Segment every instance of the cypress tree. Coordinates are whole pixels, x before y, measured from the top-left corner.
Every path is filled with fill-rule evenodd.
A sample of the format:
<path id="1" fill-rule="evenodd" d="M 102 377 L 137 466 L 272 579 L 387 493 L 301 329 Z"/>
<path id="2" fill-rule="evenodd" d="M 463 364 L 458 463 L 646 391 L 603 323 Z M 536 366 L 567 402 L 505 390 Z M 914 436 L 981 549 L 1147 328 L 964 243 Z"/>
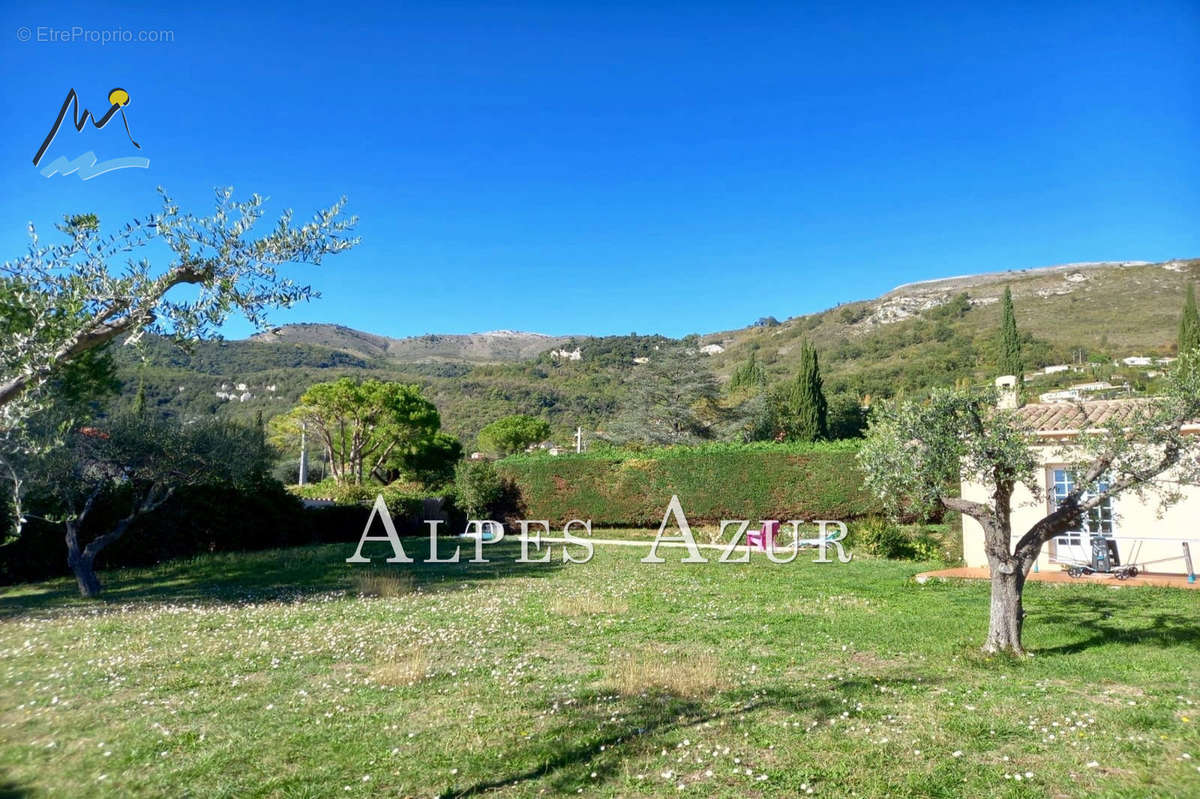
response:
<path id="1" fill-rule="evenodd" d="M 145 414 L 147 399 L 144 378 L 140 379 L 138 389 L 134 399 L 133 412 L 136 416 L 142 416 Z"/>
<path id="2" fill-rule="evenodd" d="M 757 362 L 756 353 L 752 351 L 749 360 L 735 369 L 731 376 L 729 387 L 730 392 L 744 389 L 757 390 L 766 384 L 766 376 L 762 365 Z"/>
<path id="3" fill-rule="evenodd" d="M 1000 375 L 1015 375 L 1019 380 L 1023 380 L 1024 367 L 1021 354 L 1021 344 L 1016 322 L 1011 292 L 1010 288 L 1006 286 L 1001 305 L 1002 317 L 1000 335 L 1000 355 L 999 359 Z"/>
<path id="4" fill-rule="evenodd" d="M 816 350 L 806 341 L 802 346 L 800 368 L 791 392 L 791 438 L 802 441 L 812 441 L 826 439 L 828 435 L 827 403 L 823 391 L 823 380 L 820 373 L 819 360 Z"/>
<path id="5" fill-rule="evenodd" d="M 1180 357 L 1200 348 L 1200 315 L 1198 315 L 1194 285 L 1189 283 L 1185 303 L 1179 326 L 1178 350 Z"/>

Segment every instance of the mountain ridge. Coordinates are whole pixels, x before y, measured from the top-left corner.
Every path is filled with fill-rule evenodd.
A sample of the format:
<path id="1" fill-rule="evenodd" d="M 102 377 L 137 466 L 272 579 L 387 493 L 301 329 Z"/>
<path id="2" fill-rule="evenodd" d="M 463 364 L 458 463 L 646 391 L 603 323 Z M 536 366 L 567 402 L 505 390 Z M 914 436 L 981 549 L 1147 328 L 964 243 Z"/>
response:
<path id="1" fill-rule="evenodd" d="M 498 330 L 466 334 L 445 334 L 431 333 L 415 336 L 396 338 L 359 330 L 339 323 L 298 323 L 279 326 L 252 336 L 245 340 L 261 343 L 300 343 L 315 344 L 371 357 L 383 357 L 400 362 L 433 362 L 459 359 L 470 362 L 485 363 L 527 360 L 572 340 L 573 336 L 555 336 L 534 332 Z"/>
<path id="2" fill-rule="evenodd" d="M 508 362 L 531 359 L 542 353 L 570 343 L 609 337 L 585 333 L 554 335 L 532 331 L 498 330 L 456 334 L 432 333 L 402 337 L 393 337 L 361 330 L 335 322 L 302 322 L 282 325 L 240 340 L 269 343 L 285 341 L 316 344 L 366 355 L 391 357 L 401 362 L 453 360 L 457 349 L 463 349 L 462 359 L 475 362 Z M 1083 273 L 1116 269 L 1154 267 L 1183 272 L 1194 271 L 1200 259 L 1176 258 L 1163 261 L 1119 260 L 1078 262 L 932 278 L 900 284 L 876 297 L 842 303 L 832 308 L 791 317 L 788 322 L 818 316 L 840 308 L 867 303 L 885 304 L 899 297 L 924 297 L 932 294 L 986 289 L 998 285 L 1052 277 L 1059 273 Z M 707 344 L 716 336 L 725 336 L 756 328 L 753 324 L 746 327 L 698 334 Z M 875 320 L 884 325 L 908 317 L 901 313 L 897 319 L 887 315 Z M 992 296 L 975 297 L 976 303 L 985 304 L 995 300 Z M 346 339 L 369 342 L 358 347 L 348 346 Z M 490 347 L 482 342 L 497 342 Z"/>
<path id="3" fill-rule="evenodd" d="M 962 380 L 991 381 L 1002 291 L 1012 289 L 1028 370 L 1069 362 L 1086 367 L 1089 378 L 1148 391 L 1153 370 L 1124 369 L 1120 361 L 1127 356 L 1172 356 L 1187 282 L 1200 283 L 1200 259 L 1176 259 L 1156 263 L 1096 262 L 944 278 L 905 284 L 878 296 L 779 321 L 767 318 L 743 328 L 675 339 L 658 336 L 557 336 L 519 331 L 428 335 L 394 339 L 336 324 L 314 323 L 281 326 L 248 339 L 202 342 L 187 352 L 149 336 L 144 359 L 127 347 L 116 348 L 127 402 L 143 381 L 153 402 L 162 412 L 193 417 L 217 413 L 250 420 L 260 411 L 265 419 L 290 407 L 309 385 L 343 377 L 374 378 L 419 384 L 441 411 L 446 428 L 467 440 L 487 423 L 506 414 L 525 413 L 548 419 L 556 430 L 599 429 L 622 410 L 642 366 L 661 350 L 689 351 L 722 382 L 754 356 L 772 385 L 795 377 L 804 340 L 816 346 L 829 399 L 845 405 Z M 1054 382 L 1075 379 L 1073 371 L 1037 379 L 1041 392 L 1061 387 Z"/>

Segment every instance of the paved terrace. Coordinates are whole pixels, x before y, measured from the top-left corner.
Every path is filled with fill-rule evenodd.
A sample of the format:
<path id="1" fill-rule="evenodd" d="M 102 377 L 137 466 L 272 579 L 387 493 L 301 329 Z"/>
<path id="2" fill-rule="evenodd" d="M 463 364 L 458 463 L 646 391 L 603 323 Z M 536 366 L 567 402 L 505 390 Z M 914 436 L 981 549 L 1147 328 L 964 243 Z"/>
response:
<path id="1" fill-rule="evenodd" d="M 1109 574 L 1094 574 L 1073 578 L 1064 571 L 1041 571 L 1029 573 L 1027 580 L 1041 582 L 1078 583 L 1094 582 L 1118 587 L 1133 586 L 1161 586 L 1196 590 L 1200 588 L 1200 580 L 1191 584 L 1185 575 L 1153 573 L 1142 573 L 1125 580 L 1119 580 Z M 933 578 L 968 579 L 990 580 L 990 570 L 985 567 L 959 567 L 922 573 L 915 576 L 916 582 L 923 583 Z"/>

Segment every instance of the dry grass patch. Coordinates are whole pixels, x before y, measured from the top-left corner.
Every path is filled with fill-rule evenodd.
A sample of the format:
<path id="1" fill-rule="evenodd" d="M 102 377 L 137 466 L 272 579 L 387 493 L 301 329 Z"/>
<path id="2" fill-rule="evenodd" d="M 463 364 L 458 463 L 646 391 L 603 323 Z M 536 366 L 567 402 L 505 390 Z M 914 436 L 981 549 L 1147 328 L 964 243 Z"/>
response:
<path id="1" fill-rule="evenodd" d="M 370 672 L 371 679 L 380 685 L 392 687 L 413 685 L 424 680 L 429 675 L 430 665 L 429 657 L 424 649 L 413 649 L 394 660 L 377 664 Z"/>
<path id="2" fill-rule="evenodd" d="M 590 593 L 579 593 L 556 597 L 550 604 L 549 610 L 557 614 L 572 617 L 591 615 L 617 615 L 625 613 L 628 609 L 628 603 L 622 598 Z"/>
<path id="3" fill-rule="evenodd" d="M 384 572 L 372 571 L 356 575 L 354 580 L 355 588 L 360 595 L 367 597 L 394 598 L 411 594 L 415 591 L 415 584 L 412 576 L 406 573 Z"/>
<path id="4" fill-rule="evenodd" d="M 614 689 L 624 695 L 640 695 L 648 693 L 664 692 L 683 697 L 694 698 L 707 697 L 728 687 L 730 683 L 720 662 L 716 657 L 703 653 L 669 653 L 645 651 L 626 655 L 618 660 L 612 674 L 611 682 Z"/>

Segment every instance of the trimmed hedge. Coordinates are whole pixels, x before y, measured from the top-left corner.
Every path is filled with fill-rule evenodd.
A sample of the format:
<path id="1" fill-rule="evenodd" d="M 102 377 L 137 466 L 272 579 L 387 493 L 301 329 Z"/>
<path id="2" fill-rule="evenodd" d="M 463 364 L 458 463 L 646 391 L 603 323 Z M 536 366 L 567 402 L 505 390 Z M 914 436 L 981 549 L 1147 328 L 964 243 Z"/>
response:
<path id="1" fill-rule="evenodd" d="M 372 485 L 337 485 L 330 482 L 287 487 L 288 492 L 302 499 L 331 501 L 337 506 L 370 508 L 374 504 L 376 497 L 382 494 L 390 512 L 400 529 L 400 517 L 417 519 L 416 525 L 421 528 L 425 522 L 420 520 L 424 510 L 424 503 L 430 499 L 441 499 L 448 513 L 455 502 L 452 492 L 433 493 L 414 491 L 409 487 L 395 484 L 386 486 Z"/>
<path id="2" fill-rule="evenodd" d="M 846 520 L 884 512 L 881 504 L 864 489 L 862 475 L 855 458 L 857 447 L 851 442 L 813 445 L 781 444 L 715 445 L 690 448 L 680 447 L 634 452 L 620 450 L 553 457 L 545 455 L 511 457 L 496 464 L 499 472 L 517 486 L 526 519 L 546 519 L 558 524 L 574 518 L 590 520 L 597 526 L 655 527 L 660 523 L 671 496 L 678 495 L 689 521 L 712 522 L 727 519 L 760 519 Z"/>

